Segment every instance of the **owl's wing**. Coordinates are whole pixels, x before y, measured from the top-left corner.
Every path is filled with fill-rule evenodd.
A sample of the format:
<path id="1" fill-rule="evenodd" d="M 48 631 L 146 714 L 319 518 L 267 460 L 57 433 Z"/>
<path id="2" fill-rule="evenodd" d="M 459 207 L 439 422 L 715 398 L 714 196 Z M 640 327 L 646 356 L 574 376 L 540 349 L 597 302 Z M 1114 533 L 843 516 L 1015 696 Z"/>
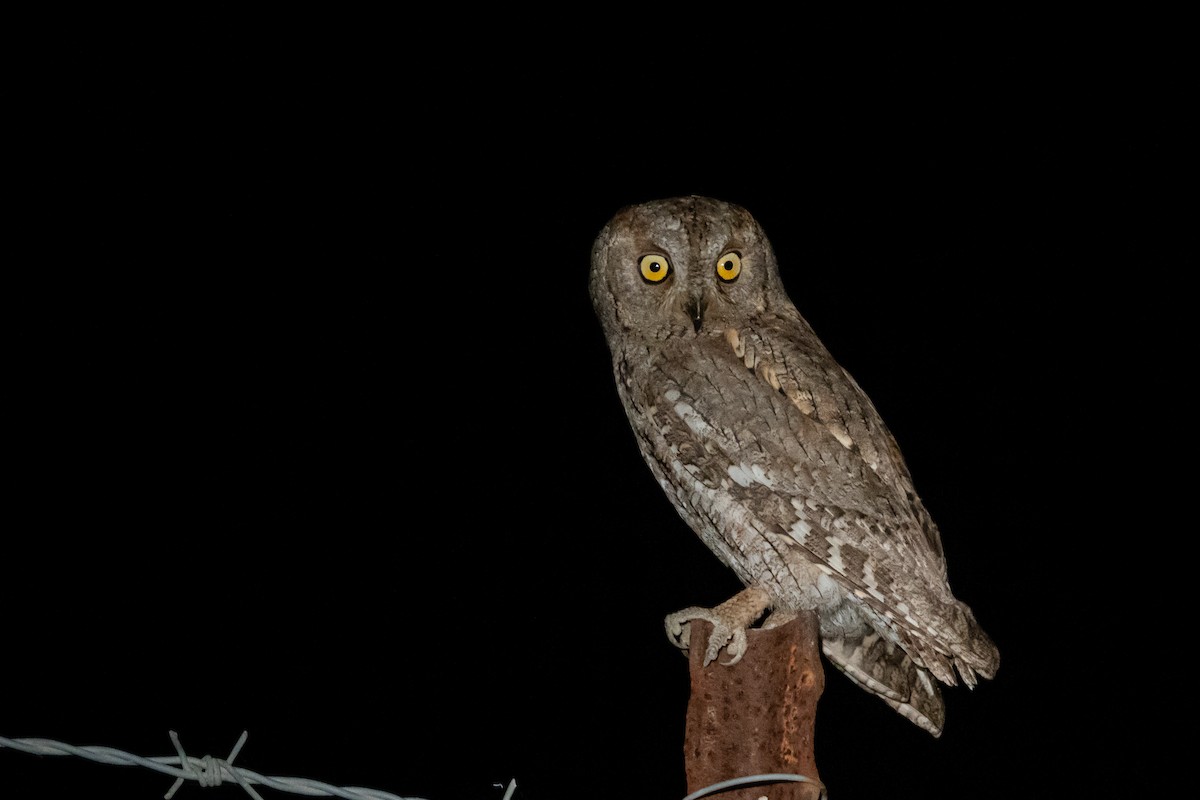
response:
<path id="1" fill-rule="evenodd" d="M 793 548 L 845 588 L 871 614 L 892 630 L 899 644 L 944 683 L 955 683 L 953 663 L 967 682 L 973 684 L 975 671 L 990 677 L 999 656 L 964 604 L 954 600 L 946 580 L 945 563 L 937 530 L 916 495 L 899 450 L 870 401 L 800 319 L 800 329 L 741 331 L 669 345 L 647 367 L 639 400 L 661 438 L 651 448 L 662 469 L 673 472 L 710 515 L 727 517 L 719 529 L 753 528 L 776 548 Z"/>
<path id="2" fill-rule="evenodd" d="M 886 496 L 897 510 L 914 521 L 917 538 L 910 544 L 928 553 L 931 568 L 936 563 L 944 581 L 946 568 L 939 530 L 914 490 L 911 475 L 895 440 L 869 398 L 849 373 L 836 362 L 802 317 L 796 314 L 766 319 L 753 330 L 738 331 L 731 329 L 725 332 L 726 341 L 747 368 L 778 391 L 807 417 L 830 434 L 845 450 L 854 455 L 890 490 Z"/>

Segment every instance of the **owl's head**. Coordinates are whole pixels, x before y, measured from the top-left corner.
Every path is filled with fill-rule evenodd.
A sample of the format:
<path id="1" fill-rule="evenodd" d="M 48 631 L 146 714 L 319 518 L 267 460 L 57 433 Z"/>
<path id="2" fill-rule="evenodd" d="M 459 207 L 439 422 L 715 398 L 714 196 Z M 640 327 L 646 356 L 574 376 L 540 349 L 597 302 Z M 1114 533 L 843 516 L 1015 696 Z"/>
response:
<path id="1" fill-rule="evenodd" d="M 711 334 L 745 323 L 749 318 L 780 304 L 790 305 L 778 275 L 774 254 L 762 229 L 749 212 L 739 206 L 709 198 L 692 196 L 654 201 L 623 208 L 604 226 L 593 247 L 590 288 L 593 304 L 611 344 L 616 336 L 655 340 L 675 336 Z"/>

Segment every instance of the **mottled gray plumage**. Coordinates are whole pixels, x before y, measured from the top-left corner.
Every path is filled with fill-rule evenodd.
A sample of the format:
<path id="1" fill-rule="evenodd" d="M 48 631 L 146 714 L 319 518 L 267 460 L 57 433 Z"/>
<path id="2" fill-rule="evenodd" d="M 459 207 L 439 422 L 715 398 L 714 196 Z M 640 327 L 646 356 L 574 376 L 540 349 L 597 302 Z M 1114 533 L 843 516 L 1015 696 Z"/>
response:
<path id="1" fill-rule="evenodd" d="M 716 648 L 728 642 L 736 660 L 744 649 L 744 628 L 769 604 L 776 615 L 814 608 L 819 613 L 823 652 L 843 673 L 936 736 L 945 717 L 936 681 L 956 684 L 955 670 L 968 685 L 995 673 L 999 654 L 966 605 L 952 597 L 938 530 L 916 493 L 900 451 L 869 399 L 845 370 L 837 364 L 786 295 L 771 247 L 758 223 L 741 207 L 698 196 L 648 202 L 621 210 L 599 234 L 592 253 L 591 296 L 611 350 L 618 391 L 645 460 L 679 514 L 751 590 L 715 610 L 689 609 L 668 618 L 668 630 L 686 646 L 688 621 L 704 618 L 719 626 Z"/>

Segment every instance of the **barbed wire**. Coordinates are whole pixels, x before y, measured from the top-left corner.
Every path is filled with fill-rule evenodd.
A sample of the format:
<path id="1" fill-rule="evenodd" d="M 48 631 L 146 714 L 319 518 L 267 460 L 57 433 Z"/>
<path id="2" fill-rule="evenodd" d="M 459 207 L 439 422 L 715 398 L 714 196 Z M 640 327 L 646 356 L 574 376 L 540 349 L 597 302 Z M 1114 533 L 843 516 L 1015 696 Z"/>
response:
<path id="1" fill-rule="evenodd" d="M 138 765 L 175 777 L 176 781 L 164 796 L 165 800 L 171 800 L 185 780 L 195 780 L 202 786 L 218 786 L 229 780 L 236 782 L 255 800 L 264 800 L 251 786 L 260 785 L 286 792 L 310 796 L 331 796 L 351 800 L 423 800 L 415 797 L 402 797 L 388 792 L 358 787 L 336 787 L 323 782 L 303 778 L 263 776 L 253 771 L 231 765 L 249 736 L 244 731 L 226 759 L 216 759 L 211 756 L 197 758 L 186 755 L 175 731 L 170 731 L 169 735 L 178 755 L 146 758 L 108 747 L 79 747 L 47 739 L 32 738 L 12 739 L 0 736 L 0 746 L 38 755 L 73 755 L 104 764 Z M 510 800 L 517 786 L 515 780 L 509 783 L 503 800 Z"/>
<path id="2" fill-rule="evenodd" d="M 196 780 L 200 786 L 219 786 L 226 780 L 234 780 L 255 800 L 264 800 L 252 787 L 262 785 L 282 791 L 309 796 L 330 796 L 353 800 L 423 800 L 415 797 L 402 797 L 388 792 L 358 787 L 337 787 L 318 781 L 303 778 L 263 776 L 251 770 L 232 766 L 248 737 L 248 731 L 243 731 L 227 759 L 216 759 L 209 755 L 199 758 L 187 756 L 175 731 L 168 731 L 178 756 L 144 758 L 114 748 L 95 746 L 79 747 L 47 739 L 33 738 L 10 739 L 0 736 L 0 746 L 38 755 L 72 755 L 105 764 L 142 766 L 175 777 L 175 782 L 164 796 L 164 800 L 171 800 L 185 780 Z M 688 795 L 684 800 L 694 800 L 738 786 L 784 782 L 809 782 L 818 785 L 822 799 L 826 797 L 824 784 L 802 775 L 773 773 L 747 776 L 719 782 Z M 502 800 L 511 800 L 517 785 L 514 778 L 507 786 Z"/>

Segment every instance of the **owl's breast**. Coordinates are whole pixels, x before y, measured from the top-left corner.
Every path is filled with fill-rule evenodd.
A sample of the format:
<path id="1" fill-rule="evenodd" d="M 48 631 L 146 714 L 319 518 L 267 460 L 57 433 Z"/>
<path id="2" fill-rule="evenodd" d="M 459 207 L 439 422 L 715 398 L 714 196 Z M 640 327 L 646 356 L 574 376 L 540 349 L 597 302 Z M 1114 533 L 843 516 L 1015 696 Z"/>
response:
<path id="1" fill-rule="evenodd" d="M 796 534 L 809 531 L 814 510 L 806 505 L 803 487 L 832 482 L 837 443 L 809 441 L 805 450 L 804 416 L 744 366 L 723 340 L 699 338 L 666 343 L 658 352 L 644 351 L 618 365 L 618 380 L 626 409 L 644 459 L 677 512 L 717 556 L 745 583 L 763 586 L 780 608 L 809 608 L 841 605 L 844 596 L 840 586 L 797 546 Z"/>
<path id="2" fill-rule="evenodd" d="M 889 492 L 859 449 L 846 445 L 842 431 L 796 402 L 783 388 L 783 381 L 797 382 L 791 373 L 778 372 L 764 360 L 739 353 L 722 332 L 705 336 L 674 337 L 625 361 L 617 372 L 624 373 L 623 400 L 635 432 L 654 455 L 677 455 L 689 476 L 713 488 L 745 488 L 747 502 L 760 494 L 778 500 L 785 495 L 828 502 L 835 501 L 840 509 L 876 513 L 875 503 L 869 501 Z"/>

